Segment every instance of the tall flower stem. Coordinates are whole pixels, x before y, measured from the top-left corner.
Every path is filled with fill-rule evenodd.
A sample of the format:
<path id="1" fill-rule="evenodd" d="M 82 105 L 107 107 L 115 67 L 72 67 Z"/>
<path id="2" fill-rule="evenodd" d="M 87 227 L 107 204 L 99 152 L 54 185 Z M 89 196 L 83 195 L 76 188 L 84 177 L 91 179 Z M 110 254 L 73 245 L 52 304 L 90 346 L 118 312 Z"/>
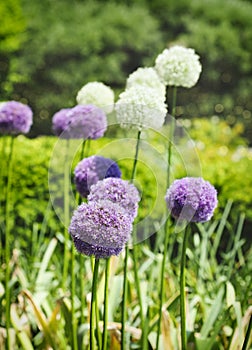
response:
<path id="1" fill-rule="evenodd" d="M 128 245 L 126 245 L 125 250 L 124 271 L 123 289 L 122 310 L 122 319 L 121 324 L 122 322 L 121 335 L 121 350 L 125 350 L 126 346 L 125 332 L 126 320 L 126 311 L 127 291 L 128 287 L 127 276 L 127 266 L 129 253 L 129 249 Z M 137 136 L 137 140 L 135 154 L 134 160 L 131 177 L 131 181 L 132 183 L 134 179 L 136 174 L 136 170 L 138 158 L 141 134 L 141 130 L 139 130 Z M 139 302 L 142 306 L 141 300 L 141 296 L 139 293 L 138 298 L 139 298 Z M 134 250 L 134 246 L 133 244 L 133 248 Z"/>
<path id="2" fill-rule="evenodd" d="M 6 191 L 6 187 L 4 183 L 4 171 L 3 171 L 6 167 L 6 162 L 5 164 L 6 158 L 6 150 L 7 138 L 4 136 L 2 136 L 1 139 L 1 148 L 2 162 L 0 165 L 0 180 L 3 181 L 3 185 Z M 3 261 L 1 260 L 4 258 L 3 253 L 4 250 L 2 245 L 4 240 L 4 237 L 1 235 L 5 232 L 1 228 L 0 233 L 0 266 L 1 266 Z M 4 214 L 4 209 L 3 202 L 0 201 L 0 210 L 2 205 L 3 207 L 3 212 Z M 4 192 L 3 194 L 3 198 L 6 199 L 6 192 Z M 2 316 L 1 307 L 1 303 L 0 306 L 0 313 Z"/>
<path id="3" fill-rule="evenodd" d="M 11 296 L 10 285 L 11 272 L 10 267 L 11 246 L 10 239 L 10 195 L 11 185 L 12 167 L 12 163 L 14 146 L 14 142 L 15 138 L 11 137 L 9 154 L 7 162 L 7 177 L 6 192 L 5 215 L 5 262 L 6 266 L 5 277 L 5 291 L 6 313 L 6 333 L 7 337 L 6 344 L 6 349 L 11 350 L 10 337 L 10 306 L 11 302 L 10 297 Z"/>
<path id="4" fill-rule="evenodd" d="M 95 325 L 96 313 L 95 315 L 96 303 L 97 285 L 98 277 L 99 263 L 99 259 L 95 259 L 94 271 L 93 272 L 92 292 L 91 305 L 90 324 L 90 350 L 95 350 L 96 346 L 95 333 Z"/>
<path id="5" fill-rule="evenodd" d="M 79 266 L 80 286 L 80 294 L 81 312 L 81 316 L 80 321 L 82 325 L 84 322 L 84 310 L 85 306 L 84 289 L 84 261 L 85 259 L 83 255 L 81 253 L 79 256 Z M 80 161 L 86 156 L 85 151 L 87 143 L 88 140 L 86 138 L 82 143 L 80 157 Z M 76 192 L 76 200 L 77 204 L 80 204 L 81 202 L 81 198 L 78 192 Z"/>
<path id="6" fill-rule="evenodd" d="M 75 279 L 75 248 L 73 243 L 72 242 L 71 249 L 71 311 L 72 331 L 72 349 L 74 350 L 78 350 L 77 337 L 77 332 L 75 314 L 75 286 L 76 288 Z M 81 277 L 83 278 L 82 274 Z"/>
<path id="7" fill-rule="evenodd" d="M 175 123 L 176 104 L 177 96 L 177 87 L 174 87 L 173 90 L 173 94 L 171 110 L 171 121 L 169 137 L 168 144 L 168 156 L 167 160 L 168 164 L 167 175 L 167 189 L 170 185 L 171 181 L 171 173 L 172 155 L 172 147 L 174 139 Z"/>
<path id="8" fill-rule="evenodd" d="M 107 338 L 108 332 L 107 328 L 108 320 L 108 289 L 109 281 L 110 263 L 110 258 L 108 258 L 107 260 L 106 258 L 105 277 L 104 298 L 104 305 L 103 324 L 103 333 L 102 346 L 102 350 L 107 350 Z"/>
<path id="9" fill-rule="evenodd" d="M 167 258 L 167 248 L 169 240 L 169 224 L 168 211 L 165 212 L 167 217 L 164 228 L 164 238 L 163 257 L 161 267 L 160 295 L 159 314 L 157 328 L 156 349 L 159 350 L 159 337 L 161 329 L 162 312 L 162 308 L 164 299 L 164 285 L 165 277 L 164 279 L 165 270 L 165 266 Z M 167 167 L 168 165 L 167 172 L 167 188 L 171 185 L 171 175 L 172 153 L 172 147 L 174 138 L 175 124 L 176 98 L 177 100 L 177 89 L 175 86 L 173 89 L 173 95 L 171 109 L 171 120 L 169 136 L 168 144 L 167 161 Z"/>
<path id="10" fill-rule="evenodd" d="M 185 285 L 185 275 L 186 255 L 186 250 L 188 238 L 188 228 L 185 228 L 182 249 L 181 263 L 180 270 L 180 306 L 181 326 L 181 348 L 182 350 L 186 350 L 187 346 L 186 327 L 186 306 Z"/>
<path id="11" fill-rule="evenodd" d="M 68 229 L 70 217 L 69 210 L 69 189 L 70 185 L 69 174 L 69 156 L 68 152 L 69 148 L 69 139 L 66 140 L 65 148 L 65 152 L 64 171 L 64 246 L 63 267 L 62 288 L 65 291 L 68 272 L 69 258 L 69 236 Z"/>

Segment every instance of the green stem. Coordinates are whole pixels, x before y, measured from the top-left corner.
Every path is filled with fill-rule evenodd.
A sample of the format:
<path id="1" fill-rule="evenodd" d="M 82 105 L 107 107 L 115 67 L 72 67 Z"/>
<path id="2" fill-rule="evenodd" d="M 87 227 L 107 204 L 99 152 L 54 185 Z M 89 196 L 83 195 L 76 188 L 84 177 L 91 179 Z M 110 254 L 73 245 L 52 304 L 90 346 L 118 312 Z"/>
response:
<path id="1" fill-rule="evenodd" d="M 68 227 L 70 218 L 69 207 L 69 189 L 70 185 L 69 172 L 69 157 L 68 153 L 69 145 L 69 140 L 67 139 L 66 141 L 64 169 L 64 247 L 63 266 L 62 287 L 63 291 L 66 287 L 66 282 L 68 273 L 69 257 L 69 247 L 68 249 L 69 242 L 69 238 Z"/>
<path id="2" fill-rule="evenodd" d="M 131 178 L 132 183 L 134 179 L 135 178 L 137 165 L 138 159 L 139 150 L 140 146 L 141 130 L 139 130 L 137 136 L 137 141 L 134 160 L 132 171 Z"/>
<path id="3" fill-rule="evenodd" d="M 129 252 L 129 248 L 126 244 L 125 251 L 124 270 L 123 290 L 122 311 L 122 319 L 121 324 L 122 322 L 121 329 L 121 350 L 125 350 L 126 348 L 125 330 L 126 318 L 126 304 L 128 288 L 127 281 L 127 268 L 128 268 L 127 264 Z"/>
<path id="4" fill-rule="evenodd" d="M 186 255 L 186 250 L 188 238 L 188 228 L 185 228 L 182 249 L 181 263 L 180 270 L 180 306 L 181 326 L 181 348 L 182 350 L 186 350 L 187 346 L 186 327 L 186 305 L 185 284 L 185 275 Z"/>
<path id="5" fill-rule="evenodd" d="M 85 147 L 87 143 L 88 139 L 84 139 L 86 140 L 83 140 L 81 150 L 80 157 L 80 161 L 84 158 L 85 152 Z"/>
<path id="6" fill-rule="evenodd" d="M 92 292 L 91 305 L 90 324 L 90 350 L 95 350 L 95 342 L 96 344 L 95 337 L 95 320 L 96 316 L 95 311 L 96 301 L 97 287 L 98 277 L 99 263 L 99 259 L 95 259 L 94 271 L 93 273 Z"/>
<path id="7" fill-rule="evenodd" d="M 12 168 L 12 164 L 14 145 L 14 137 L 11 137 L 9 154 L 7 164 L 7 182 L 6 186 L 5 221 L 5 261 L 6 265 L 5 278 L 5 291 L 6 313 L 6 321 L 7 349 L 11 350 L 10 337 L 9 330 L 10 332 L 10 306 L 11 302 L 10 298 L 11 294 L 10 285 L 11 272 L 10 265 L 11 247 L 10 240 L 10 198 L 11 184 Z"/>
<path id="8" fill-rule="evenodd" d="M 98 299 L 98 295 L 96 292 L 95 303 L 95 307 L 96 323 L 97 327 L 96 328 L 96 332 L 97 340 L 98 350 L 101 350 L 102 342 L 102 337 L 99 325 L 99 314 Z"/>
<path id="9" fill-rule="evenodd" d="M 156 349 L 159 349 L 159 336 L 161 332 L 162 309 L 163 305 L 164 298 L 164 294 L 165 270 L 165 266 L 167 258 L 167 249 L 169 238 L 169 230 L 168 232 L 169 224 L 169 220 L 167 219 L 165 223 L 164 232 L 165 237 L 164 238 L 164 246 L 162 263 L 161 267 L 160 294 L 159 313 L 159 315 L 157 327 Z"/>
<path id="10" fill-rule="evenodd" d="M 128 261 L 129 249 L 128 245 L 126 245 L 125 250 L 124 270 L 123 291 L 122 309 L 121 332 L 121 350 L 124 350 L 126 346 L 125 332 L 126 320 L 126 311 L 127 291 L 128 287 L 127 278 L 127 269 Z M 139 130 L 137 136 L 137 140 L 135 154 L 134 160 L 131 177 L 131 181 L 132 183 L 134 179 L 136 174 L 136 170 L 138 158 L 141 134 L 141 130 Z M 142 296 L 138 295 L 139 299 L 139 303 L 141 303 L 141 297 Z M 134 244 L 133 246 L 133 251 L 134 249 Z"/>
<path id="11" fill-rule="evenodd" d="M 167 217 L 164 229 L 164 247 L 162 263 L 161 268 L 160 293 L 159 315 L 157 327 L 156 350 L 160 349 L 159 348 L 159 337 L 161 329 L 162 311 L 163 302 L 164 298 L 164 285 L 165 277 L 164 279 L 165 270 L 165 266 L 167 258 L 167 250 L 169 239 L 169 230 L 168 232 L 169 225 L 169 221 Z M 176 106 L 177 92 L 177 88 L 173 86 L 173 95 L 171 109 L 171 120 L 169 138 L 168 142 L 167 163 L 167 182 L 166 184 L 169 189 L 171 182 L 171 173 L 172 153 L 172 149 L 174 137 L 175 125 L 175 116 Z M 168 211 L 166 211 L 167 216 L 168 218 Z"/>
<path id="12" fill-rule="evenodd" d="M 81 311 L 81 318 L 80 320 L 81 324 L 84 324 L 85 319 L 84 314 L 85 306 L 84 289 L 84 266 L 85 260 L 84 256 L 80 254 L 79 257 L 79 266 L 80 284 L 80 293 Z"/>
<path id="13" fill-rule="evenodd" d="M 79 256 L 79 266 L 80 286 L 80 294 L 81 312 L 81 316 L 80 320 L 81 324 L 83 324 L 85 320 L 84 315 L 85 304 L 84 291 L 84 257 L 81 253 Z M 81 151 L 80 156 L 80 161 L 84 158 L 85 154 L 85 150 L 87 143 L 88 140 L 84 140 L 82 143 Z M 79 193 L 76 190 L 76 202 L 79 206 L 81 204 L 82 200 L 82 199 Z"/>
<path id="14" fill-rule="evenodd" d="M 136 289 L 138 297 L 140 312 L 140 318 L 142 333 L 142 337 L 141 341 L 143 345 L 143 339 L 144 331 L 143 333 L 144 325 L 144 320 L 143 309 L 141 292 L 140 283 L 138 274 L 137 261 L 137 248 L 134 241 L 133 240 L 132 255 L 133 261 L 133 265 L 135 281 Z M 134 236 L 132 237 L 135 237 L 135 233 Z"/>
<path id="15" fill-rule="evenodd" d="M 169 136 L 168 145 L 168 157 L 167 162 L 168 160 L 167 179 L 167 189 L 170 185 L 171 181 L 171 172 L 172 154 L 172 147 L 174 139 L 175 123 L 175 117 L 176 105 L 177 93 L 177 89 L 175 86 L 173 89 L 173 96 L 171 110 L 172 111 L 171 118 L 170 132 Z"/>
<path id="16" fill-rule="evenodd" d="M 103 333 L 102 346 L 102 350 L 107 350 L 107 338 L 108 332 L 107 328 L 108 320 L 108 289 L 109 281 L 110 263 L 110 258 L 108 258 L 107 260 L 106 258 L 105 277 L 104 298 L 104 306 L 103 325 Z"/>
<path id="17" fill-rule="evenodd" d="M 71 309 L 72 329 L 72 349 L 74 350 L 78 350 L 77 339 L 76 319 L 75 318 L 75 291 L 76 287 L 75 282 L 75 248 L 73 243 L 72 242 L 71 249 Z"/>

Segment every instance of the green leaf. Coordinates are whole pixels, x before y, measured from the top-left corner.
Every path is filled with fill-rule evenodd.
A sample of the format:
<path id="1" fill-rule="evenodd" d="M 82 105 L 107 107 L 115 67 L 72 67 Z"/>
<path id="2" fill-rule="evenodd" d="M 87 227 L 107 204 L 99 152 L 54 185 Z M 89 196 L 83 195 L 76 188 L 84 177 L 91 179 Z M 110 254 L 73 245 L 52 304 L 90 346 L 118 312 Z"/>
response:
<path id="1" fill-rule="evenodd" d="M 208 316 L 206 320 L 205 320 L 200 332 L 200 336 L 205 339 L 209 336 L 208 335 L 212 328 L 214 323 L 223 307 L 223 301 L 224 291 L 224 287 L 221 287 L 218 292 L 216 298 L 213 303 L 211 307 L 208 312 Z"/>

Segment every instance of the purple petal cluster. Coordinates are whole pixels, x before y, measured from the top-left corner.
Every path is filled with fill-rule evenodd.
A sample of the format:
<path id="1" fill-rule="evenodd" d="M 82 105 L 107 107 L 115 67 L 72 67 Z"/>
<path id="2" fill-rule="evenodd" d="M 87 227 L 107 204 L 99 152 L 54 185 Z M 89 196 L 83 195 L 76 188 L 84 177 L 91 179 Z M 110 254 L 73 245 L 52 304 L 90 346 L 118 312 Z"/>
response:
<path id="1" fill-rule="evenodd" d="M 71 109 L 69 108 L 64 108 L 55 113 L 52 119 L 52 129 L 56 136 L 59 136 L 67 129 L 69 122 L 68 114 Z"/>
<path id="2" fill-rule="evenodd" d="M 112 255 L 118 255 L 124 247 L 125 243 L 129 240 L 132 229 L 132 221 L 123 208 L 118 204 L 108 200 L 102 200 L 95 202 L 83 203 L 75 210 L 69 227 L 69 231 L 72 237 L 78 251 L 87 255 L 93 255 L 97 258 L 106 258 Z"/>
<path id="3" fill-rule="evenodd" d="M 218 203 L 217 196 L 217 192 L 215 188 L 207 181 L 201 178 L 187 177 L 177 180 L 175 180 L 168 190 L 165 197 L 168 209 L 170 210 L 173 217 L 177 219 L 195 222 L 204 222 L 210 220 L 216 207 Z"/>
<path id="4" fill-rule="evenodd" d="M 32 111 L 30 107 L 20 102 L 14 101 L 9 101 L 1 105 L 0 112 L 0 133 L 4 134 L 15 135 L 20 134 L 24 134 L 28 133 L 32 124 L 33 120 L 33 115 Z"/>
<path id="5" fill-rule="evenodd" d="M 132 219 L 133 220 L 137 215 L 138 207 L 138 203 L 140 200 L 139 192 L 135 186 L 127 181 L 120 178 L 108 178 L 101 181 L 98 181 L 95 185 L 91 186 L 90 193 L 88 196 L 88 201 L 91 202 L 107 199 L 115 203 L 117 203 L 124 208 Z"/>
<path id="6" fill-rule="evenodd" d="M 116 162 L 108 158 L 105 158 L 101 156 L 90 156 L 92 157 L 85 158 L 76 165 L 74 172 L 74 179 L 77 191 L 79 192 L 82 197 L 86 198 L 89 193 L 91 186 L 95 184 L 100 180 L 111 177 L 115 177 L 120 178 L 121 176 L 121 172 L 119 167 Z"/>
<path id="7" fill-rule="evenodd" d="M 56 135 L 60 135 L 63 139 L 95 139 L 99 138 L 103 136 L 107 128 L 107 120 L 105 112 L 100 108 L 90 104 L 91 105 L 78 105 L 70 109 L 65 109 L 61 110 L 54 115 L 53 120 L 53 129 Z M 64 131 L 61 134 L 60 131 Z"/>

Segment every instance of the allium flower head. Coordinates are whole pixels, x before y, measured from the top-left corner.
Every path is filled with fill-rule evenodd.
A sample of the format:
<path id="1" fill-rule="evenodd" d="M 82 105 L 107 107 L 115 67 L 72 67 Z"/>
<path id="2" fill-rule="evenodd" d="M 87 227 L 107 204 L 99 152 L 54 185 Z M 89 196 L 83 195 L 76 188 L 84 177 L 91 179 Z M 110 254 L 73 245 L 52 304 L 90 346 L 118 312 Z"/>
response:
<path id="1" fill-rule="evenodd" d="M 149 67 L 143 68 L 141 67 L 129 75 L 126 82 L 126 88 L 128 89 L 137 85 L 153 88 L 159 91 L 160 95 L 163 96 L 165 102 L 166 87 L 165 86 L 161 81 L 159 76 L 156 71 L 153 67 Z"/>
<path id="2" fill-rule="evenodd" d="M 77 95 L 76 99 L 78 104 L 92 104 L 103 109 L 104 109 L 104 111 L 108 113 L 112 112 L 114 104 L 114 93 L 112 89 L 108 86 L 106 85 L 101 82 L 89 82 L 81 88 L 77 94 Z"/>
<path id="3" fill-rule="evenodd" d="M 103 136 L 107 128 L 107 119 L 105 114 L 103 110 L 93 105 L 76 105 L 76 106 L 65 112 L 65 119 L 64 116 L 64 111 L 61 111 L 62 114 L 56 118 L 58 118 L 60 127 L 58 129 L 61 127 L 65 130 L 61 135 L 62 138 L 67 139 L 95 139 L 99 138 Z"/>
<path id="4" fill-rule="evenodd" d="M 124 208 L 132 219 L 133 220 L 137 215 L 138 207 L 138 203 L 140 200 L 139 192 L 135 186 L 127 181 L 120 178 L 107 178 L 97 182 L 95 185 L 91 186 L 90 193 L 88 196 L 88 201 L 91 202 L 107 199 L 118 204 Z"/>
<path id="5" fill-rule="evenodd" d="M 157 56 L 155 64 L 155 68 L 160 77 L 165 84 L 171 86 L 177 86 L 188 88 L 192 87 L 197 83 L 202 69 L 201 65 L 199 61 L 199 57 L 193 49 L 180 46 L 174 46 L 169 49 L 165 49 L 162 53 Z"/>
<path id="6" fill-rule="evenodd" d="M 217 205 L 217 192 L 215 188 L 207 181 L 201 178 L 186 177 L 178 180 L 175 180 L 168 190 L 165 198 L 166 200 L 167 206 L 170 211 L 172 216 L 177 219 L 195 222 L 204 222 L 210 220 Z"/>
<path id="7" fill-rule="evenodd" d="M 131 220 L 123 208 L 119 205 L 108 200 L 104 200 L 96 202 L 83 203 L 75 210 L 69 227 L 69 231 L 74 241 L 77 250 L 81 253 L 88 255 L 93 255 L 97 258 L 106 258 L 112 255 L 118 255 L 124 247 L 125 243 L 129 240 L 132 229 L 132 222 Z"/>
<path id="8" fill-rule="evenodd" d="M 52 128 L 56 136 L 60 136 L 67 128 L 70 122 L 69 119 L 69 110 L 70 112 L 71 108 L 64 108 L 55 113 L 52 119 Z"/>
<path id="9" fill-rule="evenodd" d="M 118 100 L 115 105 L 115 109 L 118 122 L 120 123 L 122 127 L 131 127 L 136 128 L 140 130 L 148 128 L 161 128 L 164 122 L 167 111 L 167 107 L 165 103 L 162 95 L 155 89 L 149 87 L 136 85 L 130 88 L 121 93 Z"/>
<path id="10" fill-rule="evenodd" d="M 91 186 L 95 184 L 100 180 L 110 177 L 116 177 L 121 178 L 121 172 L 119 167 L 116 162 L 111 159 L 100 156 L 90 156 L 92 157 L 85 158 L 76 165 L 74 172 L 74 179 L 76 186 L 77 191 L 79 192 L 82 197 L 86 198 L 89 193 Z"/>
<path id="11" fill-rule="evenodd" d="M 17 135 L 21 133 L 24 134 L 28 133 L 32 124 L 33 119 L 33 115 L 32 111 L 30 107 L 20 102 L 14 101 L 9 101 L 2 104 L 0 108 L 0 133 L 5 134 Z"/>

